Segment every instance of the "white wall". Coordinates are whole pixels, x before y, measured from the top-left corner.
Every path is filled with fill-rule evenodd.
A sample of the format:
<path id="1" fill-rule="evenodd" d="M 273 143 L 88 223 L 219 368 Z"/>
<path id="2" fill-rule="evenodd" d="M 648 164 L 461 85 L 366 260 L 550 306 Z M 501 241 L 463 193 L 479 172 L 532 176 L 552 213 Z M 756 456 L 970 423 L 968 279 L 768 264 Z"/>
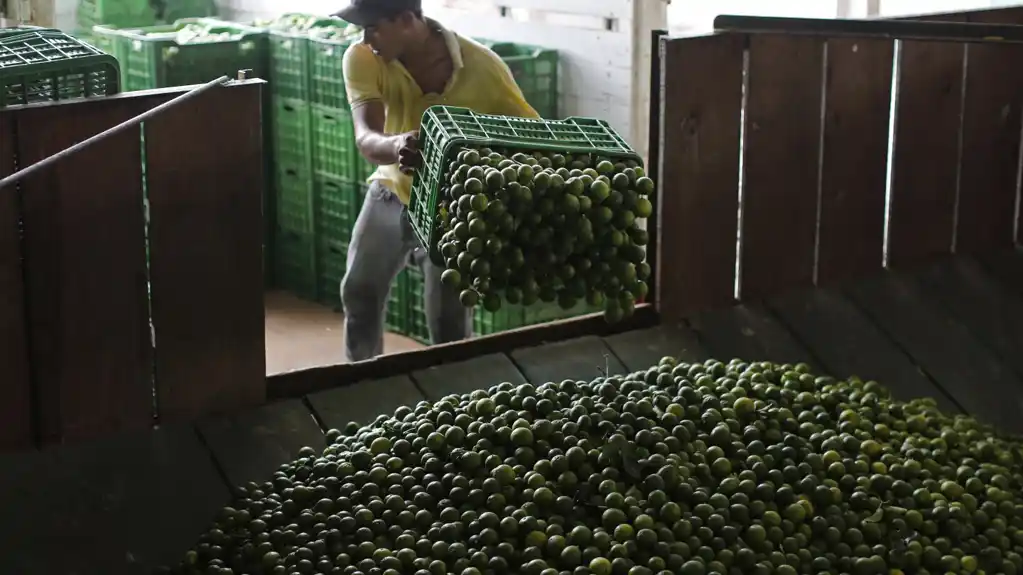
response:
<path id="1" fill-rule="evenodd" d="M 724 14 L 759 16 L 823 18 L 835 18 L 837 12 L 838 0 L 717 0 L 710 2 L 703 0 L 673 0 L 668 8 L 669 27 L 673 33 L 693 34 L 709 32 L 713 29 L 712 23 L 715 16 Z"/>

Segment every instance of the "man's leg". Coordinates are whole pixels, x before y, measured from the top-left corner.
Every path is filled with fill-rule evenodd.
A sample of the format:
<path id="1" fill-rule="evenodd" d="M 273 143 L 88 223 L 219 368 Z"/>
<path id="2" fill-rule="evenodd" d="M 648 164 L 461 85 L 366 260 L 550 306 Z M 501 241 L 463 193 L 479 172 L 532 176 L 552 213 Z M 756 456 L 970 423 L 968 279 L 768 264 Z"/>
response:
<path id="1" fill-rule="evenodd" d="M 369 359 L 383 353 L 384 313 L 390 287 L 405 263 L 409 249 L 404 230 L 402 204 L 393 192 L 378 182 L 372 182 L 369 186 L 360 212 L 355 223 L 347 255 L 346 273 L 341 282 L 341 297 L 344 313 L 345 360 L 351 362 Z"/>
<path id="2" fill-rule="evenodd" d="M 416 256 L 424 277 L 424 309 L 432 343 L 437 344 L 461 340 L 471 336 L 472 318 L 472 309 L 461 304 L 458 290 L 441 285 L 441 275 L 444 269 L 434 264 L 425 253 L 423 249 Z"/>

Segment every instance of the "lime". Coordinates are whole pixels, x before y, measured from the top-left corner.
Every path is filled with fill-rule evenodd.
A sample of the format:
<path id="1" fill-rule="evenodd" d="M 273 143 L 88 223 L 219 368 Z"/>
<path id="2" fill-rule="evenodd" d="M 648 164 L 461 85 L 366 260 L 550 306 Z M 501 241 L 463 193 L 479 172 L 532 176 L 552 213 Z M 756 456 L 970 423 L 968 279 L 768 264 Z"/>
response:
<path id="1" fill-rule="evenodd" d="M 479 294 L 475 290 L 469 289 L 465 289 L 460 292 L 459 299 L 463 306 L 468 307 L 475 307 L 479 302 Z"/>

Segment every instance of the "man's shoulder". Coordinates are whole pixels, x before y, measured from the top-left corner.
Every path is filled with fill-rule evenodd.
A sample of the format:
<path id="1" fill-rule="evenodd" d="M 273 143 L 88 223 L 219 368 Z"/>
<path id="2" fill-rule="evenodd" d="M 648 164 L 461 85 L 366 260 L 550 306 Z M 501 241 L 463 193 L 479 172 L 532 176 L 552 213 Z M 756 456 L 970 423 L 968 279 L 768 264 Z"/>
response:
<path id="1" fill-rule="evenodd" d="M 353 42 L 344 50 L 343 59 L 346 60 L 356 62 L 360 64 L 372 62 L 375 63 L 378 57 L 368 45 L 361 42 Z"/>
<path id="2" fill-rule="evenodd" d="M 500 67 L 504 63 L 499 56 L 491 49 L 485 45 L 471 38 L 456 34 L 461 50 L 463 63 L 466 67 L 489 68 Z"/>

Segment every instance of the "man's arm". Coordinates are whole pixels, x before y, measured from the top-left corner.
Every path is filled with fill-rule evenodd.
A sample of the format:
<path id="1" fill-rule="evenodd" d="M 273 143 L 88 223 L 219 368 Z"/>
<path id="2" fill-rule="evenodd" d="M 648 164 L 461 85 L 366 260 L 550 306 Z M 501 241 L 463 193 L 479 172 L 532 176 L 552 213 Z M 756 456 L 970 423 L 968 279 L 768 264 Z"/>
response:
<path id="1" fill-rule="evenodd" d="M 379 101 L 365 101 L 352 109 L 355 136 L 357 149 L 370 162 L 381 165 L 388 165 L 397 163 L 400 146 L 397 141 L 397 136 L 384 134 L 384 123 L 385 115 L 383 103 Z"/>
<path id="2" fill-rule="evenodd" d="M 343 59 L 342 68 L 348 100 L 351 106 L 357 149 L 368 161 L 381 165 L 389 165 L 399 162 L 399 153 L 405 138 L 400 135 L 388 135 L 384 133 L 385 113 L 381 88 L 381 75 L 380 64 L 367 46 L 360 44 L 354 44 L 346 50 Z"/>

